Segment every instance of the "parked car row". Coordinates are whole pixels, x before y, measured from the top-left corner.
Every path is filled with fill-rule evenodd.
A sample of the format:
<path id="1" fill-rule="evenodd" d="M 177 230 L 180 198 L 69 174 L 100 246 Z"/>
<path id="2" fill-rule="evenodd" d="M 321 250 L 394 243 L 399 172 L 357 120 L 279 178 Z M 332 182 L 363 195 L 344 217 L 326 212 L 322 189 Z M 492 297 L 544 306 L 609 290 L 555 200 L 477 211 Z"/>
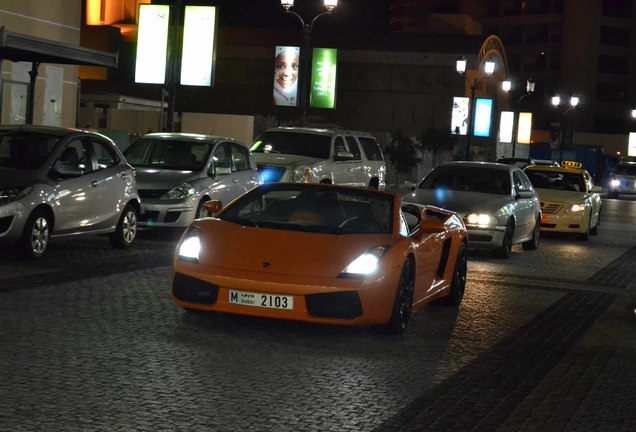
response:
<path id="1" fill-rule="evenodd" d="M 0 245 L 17 244 L 28 257 L 37 258 L 44 254 L 51 238 L 82 234 L 109 234 L 115 247 L 128 247 L 133 243 L 139 227 L 186 227 L 196 219 L 207 215 L 204 206 L 207 201 L 213 200 L 225 205 L 259 184 L 274 181 L 324 183 L 384 189 L 386 168 L 380 147 L 372 135 L 359 132 L 328 129 L 294 128 L 276 128 L 262 134 L 249 149 L 245 144 L 229 138 L 207 135 L 179 133 L 147 133 L 121 153 L 109 138 L 91 131 L 40 126 L 1 126 L 0 134 Z"/>

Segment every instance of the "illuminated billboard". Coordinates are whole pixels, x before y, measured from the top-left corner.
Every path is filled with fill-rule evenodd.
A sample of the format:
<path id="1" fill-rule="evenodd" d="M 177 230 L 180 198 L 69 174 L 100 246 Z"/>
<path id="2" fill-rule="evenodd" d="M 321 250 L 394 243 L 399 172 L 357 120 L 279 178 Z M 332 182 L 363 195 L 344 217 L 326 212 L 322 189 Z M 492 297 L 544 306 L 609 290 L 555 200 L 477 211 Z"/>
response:
<path id="1" fill-rule="evenodd" d="M 468 127 L 467 125 L 468 121 L 469 101 L 469 97 L 453 97 L 453 105 L 451 121 L 451 132 L 454 134 L 463 135 L 467 134 Z"/>
<path id="2" fill-rule="evenodd" d="M 499 141 L 505 143 L 512 143 L 513 134 L 514 112 L 508 111 L 502 111 L 500 118 Z"/>
<path id="3" fill-rule="evenodd" d="M 311 77 L 310 106 L 316 108 L 335 109 L 336 89 L 337 55 L 337 49 L 321 48 L 314 48 L 313 51 Z"/>
<path id="4" fill-rule="evenodd" d="M 636 157 L 636 133 L 634 132 L 630 132 L 629 136 L 628 147 L 628 156 L 632 157 Z"/>
<path id="5" fill-rule="evenodd" d="M 531 140 L 532 122 L 532 113 L 526 112 L 520 112 L 519 115 L 519 124 L 518 129 L 517 142 L 521 144 L 530 144 Z"/>
<path id="6" fill-rule="evenodd" d="M 206 86 L 211 86 L 213 82 L 213 64 L 215 59 L 216 21 L 216 7 L 210 6 L 185 6 L 184 27 L 180 83 L 183 85 Z"/>
<path id="7" fill-rule="evenodd" d="M 484 137 L 490 136 L 491 121 L 492 109 L 493 100 L 485 98 L 477 98 L 475 105 L 475 115 L 474 122 L 475 122 L 473 130 L 475 136 Z"/>
<path id="8" fill-rule="evenodd" d="M 275 51 L 274 68 L 273 99 L 274 105 L 283 106 L 297 106 L 298 81 L 300 62 L 300 48 L 288 46 L 277 46 Z"/>
<path id="9" fill-rule="evenodd" d="M 170 5 L 139 4 L 139 15 L 138 34 L 136 56 L 135 79 L 135 83 L 143 83 L 164 84 L 166 67 Z"/>

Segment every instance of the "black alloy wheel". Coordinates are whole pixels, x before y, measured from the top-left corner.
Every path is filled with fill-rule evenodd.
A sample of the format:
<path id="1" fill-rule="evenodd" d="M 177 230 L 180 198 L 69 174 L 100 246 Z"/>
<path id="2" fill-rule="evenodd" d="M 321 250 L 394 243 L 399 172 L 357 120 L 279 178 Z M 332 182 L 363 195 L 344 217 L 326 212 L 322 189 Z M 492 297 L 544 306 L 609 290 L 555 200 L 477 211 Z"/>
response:
<path id="1" fill-rule="evenodd" d="M 442 304 L 453 306 L 459 306 L 461 303 L 464 296 L 467 279 L 467 249 L 466 244 L 462 242 L 458 251 L 456 258 L 452 281 L 451 282 L 451 288 L 448 296 L 442 298 Z"/>
<path id="2" fill-rule="evenodd" d="M 407 260 L 404 265 L 401 273 L 396 293 L 392 314 L 390 320 L 383 328 L 387 333 L 394 334 L 400 334 L 407 328 L 411 317 L 413 300 L 414 282 L 413 266 L 411 260 Z"/>

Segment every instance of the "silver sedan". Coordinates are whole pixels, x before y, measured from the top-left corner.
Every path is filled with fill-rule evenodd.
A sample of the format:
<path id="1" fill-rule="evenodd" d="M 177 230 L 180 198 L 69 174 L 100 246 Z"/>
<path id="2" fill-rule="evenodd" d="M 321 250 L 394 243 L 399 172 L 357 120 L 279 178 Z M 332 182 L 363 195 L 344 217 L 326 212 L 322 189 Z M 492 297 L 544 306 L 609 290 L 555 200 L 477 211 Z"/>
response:
<path id="1" fill-rule="evenodd" d="M 521 169 L 515 166 L 485 162 L 448 162 L 438 166 L 413 188 L 412 192 L 403 196 L 402 201 L 439 206 L 457 212 L 462 216 L 467 228 L 470 248 L 493 250 L 497 256 L 505 258 L 509 256 L 513 245 L 522 244 L 524 249 L 529 250 L 537 249 L 539 241 L 541 217 L 540 205 L 538 196 L 529 180 Z"/>

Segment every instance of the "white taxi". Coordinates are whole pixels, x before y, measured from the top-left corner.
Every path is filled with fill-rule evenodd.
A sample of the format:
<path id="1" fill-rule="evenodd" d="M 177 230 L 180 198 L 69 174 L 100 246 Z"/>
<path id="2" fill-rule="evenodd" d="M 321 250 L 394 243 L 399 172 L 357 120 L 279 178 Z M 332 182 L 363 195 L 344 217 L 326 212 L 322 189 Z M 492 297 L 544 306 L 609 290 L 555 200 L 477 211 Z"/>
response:
<path id="1" fill-rule="evenodd" d="M 577 234 L 580 239 L 587 240 L 590 235 L 597 235 L 601 217 L 601 187 L 594 184 L 592 178 L 579 162 L 563 161 L 562 166 L 558 167 L 546 166 L 529 166 L 524 170 L 539 195 L 542 215 L 541 230 Z"/>

